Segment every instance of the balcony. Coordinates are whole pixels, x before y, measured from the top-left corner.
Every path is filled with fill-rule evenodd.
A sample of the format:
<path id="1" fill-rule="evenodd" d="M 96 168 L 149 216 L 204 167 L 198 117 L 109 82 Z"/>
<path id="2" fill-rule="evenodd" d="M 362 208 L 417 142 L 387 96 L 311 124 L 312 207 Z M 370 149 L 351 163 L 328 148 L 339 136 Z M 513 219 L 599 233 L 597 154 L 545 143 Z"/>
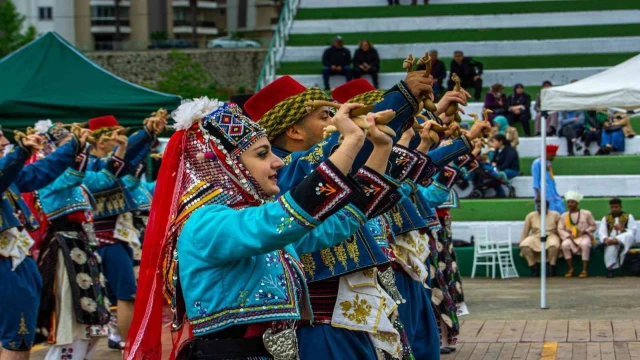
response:
<path id="1" fill-rule="evenodd" d="M 91 33 L 105 33 L 109 34 L 116 33 L 115 18 L 92 18 L 91 23 Z M 120 32 L 123 34 L 131 34 L 130 22 L 128 18 L 124 18 L 119 20 Z"/>
<path id="2" fill-rule="evenodd" d="M 219 8 L 219 5 L 217 1 L 203 0 L 198 0 L 197 2 L 197 6 L 198 8 L 209 9 L 215 9 Z M 172 5 L 174 7 L 190 7 L 190 1 L 188 0 L 173 0 Z"/>
<path id="3" fill-rule="evenodd" d="M 217 35 L 218 33 L 215 22 L 211 21 L 197 21 L 196 23 L 197 33 L 205 35 Z M 173 32 L 176 34 L 188 34 L 192 33 L 193 26 L 191 20 L 174 20 L 173 25 L 174 25 Z"/>
<path id="4" fill-rule="evenodd" d="M 114 7 L 115 5 L 115 0 L 90 0 L 90 5 L 93 6 L 109 6 Z M 122 0 L 119 2 L 119 6 L 125 7 L 129 7 L 132 1 L 128 0 Z"/>

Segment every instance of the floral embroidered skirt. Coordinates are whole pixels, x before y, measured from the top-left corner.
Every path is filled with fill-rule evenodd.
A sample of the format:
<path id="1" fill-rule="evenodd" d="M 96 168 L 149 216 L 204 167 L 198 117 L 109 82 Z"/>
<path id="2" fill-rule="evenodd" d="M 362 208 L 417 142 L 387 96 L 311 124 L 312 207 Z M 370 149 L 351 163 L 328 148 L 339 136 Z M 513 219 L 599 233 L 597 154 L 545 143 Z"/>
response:
<path id="1" fill-rule="evenodd" d="M 94 336 L 104 336 L 108 334 L 107 326 L 110 317 L 109 302 L 106 295 L 105 280 L 101 270 L 100 258 L 89 246 L 85 235 L 81 232 L 55 232 L 47 242 L 41 251 L 38 266 L 43 278 L 43 288 L 41 296 L 41 305 L 38 316 L 38 326 L 39 332 L 37 341 L 46 341 L 50 343 L 62 345 L 69 344 L 76 340 L 88 339 Z"/>

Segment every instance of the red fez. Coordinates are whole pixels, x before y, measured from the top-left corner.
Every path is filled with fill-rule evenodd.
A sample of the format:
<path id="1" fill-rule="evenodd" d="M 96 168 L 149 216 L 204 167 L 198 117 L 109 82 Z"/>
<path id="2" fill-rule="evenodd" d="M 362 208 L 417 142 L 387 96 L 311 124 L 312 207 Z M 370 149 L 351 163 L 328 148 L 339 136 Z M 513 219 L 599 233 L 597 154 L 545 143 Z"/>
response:
<path id="1" fill-rule="evenodd" d="M 559 146 L 554 144 L 547 144 L 546 147 L 546 154 L 549 155 L 556 155 L 557 152 L 559 148 Z"/>
<path id="2" fill-rule="evenodd" d="M 341 85 L 337 87 L 333 90 L 331 94 L 333 99 L 340 103 L 344 104 L 349 100 L 359 95 L 363 94 L 367 92 L 376 90 L 376 88 L 372 85 L 364 78 L 360 78 L 348 82 Z"/>
<path id="3" fill-rule="evenodd" d="M 88 123 L 90 131 L 94 131 L 103 128 L 108 128 L 120 126 L 117 120 L 113 115 L 107 115 L 90 119 Z"/>
<path id="4" fill-rule="evenodd" d="M 245 111 L 252 120 L 259 121 L 265 113 L 266 113 L 279 103 L 290 97 L 303 93 L 307 88 L 288 75 L 279 78 L 272 82 L 249 98 L 244 105 Z"/>

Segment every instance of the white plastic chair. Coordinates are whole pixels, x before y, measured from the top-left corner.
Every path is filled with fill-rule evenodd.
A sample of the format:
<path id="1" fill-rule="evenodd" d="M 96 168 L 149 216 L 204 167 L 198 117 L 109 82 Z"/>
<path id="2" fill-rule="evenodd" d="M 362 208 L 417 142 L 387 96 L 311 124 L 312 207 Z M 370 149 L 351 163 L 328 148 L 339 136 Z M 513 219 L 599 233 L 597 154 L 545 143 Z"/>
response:
<path id="1" fill-rule="evenodd" d="M 486 265 L 486 275 L 489 276 L 489 266 L 491 269 L 492 279 L 495 279 L 495 267 L 498 265 L 502 279 L 519 277 L 514 262 L 511 247 L 511 228 L 508 229 L 508 240 L 492 240 L 489 236 L 489 231 L 488 226 L 481 226 L 472 228 L 472 233 L 474 237 L 474 263 L 471 277 L 474 279 L 477 265 Z"/>

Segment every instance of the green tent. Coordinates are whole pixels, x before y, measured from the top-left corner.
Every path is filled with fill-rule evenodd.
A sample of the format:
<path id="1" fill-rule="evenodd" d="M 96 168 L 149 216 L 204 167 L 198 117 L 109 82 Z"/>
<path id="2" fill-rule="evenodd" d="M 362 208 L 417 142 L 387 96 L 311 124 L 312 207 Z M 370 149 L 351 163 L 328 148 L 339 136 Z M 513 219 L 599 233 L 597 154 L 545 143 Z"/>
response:
<path id="1" fill-rule="evenodd" d="M 0 60 L 0 124 L 5 128 L 13 129 L 31 126 L 39 119 L 50 119 L 55 122 L 85 122 L 90 118 L 106 115 L 114 115 L 123 126 L 140 126 L 143 120 L 160 107 L 173 111 L 180 103 L 180 97 L 151 90 L 124 80 L 105 70 L 90 60 L 54 32 L 47 32 L 29 44 Z"/>

